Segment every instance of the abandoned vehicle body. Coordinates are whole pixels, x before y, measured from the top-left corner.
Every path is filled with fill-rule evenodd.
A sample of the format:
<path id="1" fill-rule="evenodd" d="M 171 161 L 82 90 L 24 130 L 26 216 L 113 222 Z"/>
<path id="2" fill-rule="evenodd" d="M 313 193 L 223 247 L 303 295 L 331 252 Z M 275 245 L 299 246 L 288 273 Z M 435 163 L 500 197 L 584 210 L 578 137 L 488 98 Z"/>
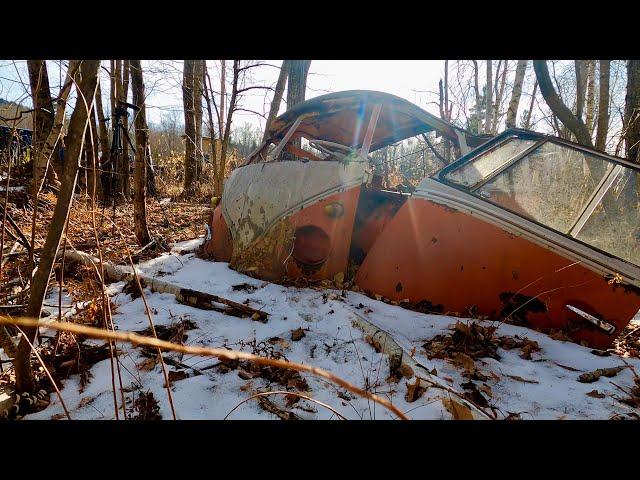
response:
<path id="1" fill-rule="evenodd" d="M 258 278 L 277 281 L 287 278 L 332 279 L 341 274 L 367 292 L 429 312 L 489 317 L 544 329 L 561 329 L 595 347 L 607 347 L 640 309 L 640 168 L 634 164 L 556 138 L 521 130 L 509 130 L 488 141 L 451 125 L 403 99 L 379 92 L 353 91 L 321 96 L 298 105 L 274 121 L 266 140 L 226 182 L 222 199 L 212 214 L 211 234 L 204 246 L 205 255 Z M 372 152 L 410 137 L 434 132 L 448 141 L 459 159 L 425 178 L 411 194 L 383 190 L 373 170 Z"/>

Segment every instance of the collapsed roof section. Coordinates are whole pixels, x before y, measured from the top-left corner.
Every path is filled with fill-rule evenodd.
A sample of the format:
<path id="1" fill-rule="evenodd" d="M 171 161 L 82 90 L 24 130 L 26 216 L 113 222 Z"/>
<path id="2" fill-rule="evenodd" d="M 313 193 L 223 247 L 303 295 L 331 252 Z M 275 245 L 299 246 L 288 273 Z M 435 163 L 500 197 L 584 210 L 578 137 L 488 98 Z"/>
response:
<path id="1" fill-rule="evenodd" d="M 492 137 L 476 136 L 433 115 L 405 99 L 387 93 L 364 90 L 351 90 L 319 96 L 297 105 L 274 120 L 268 132 L 266 142 L 259 146 L 248 158 L 247 164 L 266 158 L 265 151 L 271 143 L 278 144 L 283 141 L 287 142 L 298 137 L 335 143 L 357 150 L 367 143 L 367 129 L 371 122 L 375 124 L 368 151 L 372 152 L 386 146 L 417 135 L 435 131 L 437 135 L 451 141 L 460 154 L 464 154 Z"/>

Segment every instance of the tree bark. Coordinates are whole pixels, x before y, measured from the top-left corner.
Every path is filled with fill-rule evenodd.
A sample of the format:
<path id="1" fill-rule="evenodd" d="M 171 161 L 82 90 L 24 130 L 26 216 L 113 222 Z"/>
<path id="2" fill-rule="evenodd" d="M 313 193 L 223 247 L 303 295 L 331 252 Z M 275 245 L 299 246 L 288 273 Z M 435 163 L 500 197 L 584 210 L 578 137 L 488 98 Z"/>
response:
<path id="1" fill-rule="evenodd" d="M 640 163 L 640 60 L 629 60 L 627 64 L 627 90 L 625 98 L 625 139 L 626 155 L 629 160 Z"/>
<path id="2" fill-rule="evenodd" d="M 81 78 L 79 83 L 78 96 L 68 129 L 66 159 L 61 175 L 61 186 L 54 212 L 41 255 L 40 262 L 33 277 L 31 291 L 26 313 L 28 317 L 39 318 L 48 283 L 67 219 L 71 206 L 77 178 L 85 133 L 88 124 L 90 111 L 94 98 L 99 60 L 85 60 L 81 62 L 80 71 Z M 30 362 L 31 349 L 27 340 L 33 342 L 36 335 L 37 328 L 24 328 L 25 337 L 21 338 L 14 361 L 17 392 L 33 392 L 35 388 L 35 382 Z"/>
<path id="3" fill-rule="evenodd" d="M 100 149 L 100 161 L 108 156 L 110 149 L 108 129 L 103 107 L 100 82 L 98 80 L 96 94 L 96 104 L 95 106 L 98 119 L 98 133 Z"/>
<path id="4" fill-rule="evenodd" d="M 79 61 L 75 60 L 70 60 L 65 81 L 58 96 L 57 105 L 55 112 L 53 124 L 45 141 L 41 148 L 36 152 L 34 164 L 36 165 L 34 180 L 38 181 L 36 188 L 39 189 L 42 181 L 47 170 L 47 163 L 51 164 L 51 159 L 58 144 L 61 131 L 64 125 L 66 105 L 69 94 L 74 83 L 73 78 L 77 77 Z M 53 168 L 49 165 L 49 169 Z"/>
<path id="5" fill-rule="evenodd" d="M 34 133 L 33 148 L 34 185 L 38 186 L 46 169 L 46 158 L 40 155 L 54 123 L 54 109 L 51 95 L 47 69 L 45 60 L 28 60 L 27 64 L 34 110 L 34 120 L 32 128 Z M 49 171 L 53 172 L 53 168 Z"/>
<path id="6" fill-rule="evenodd" d="M 43 146 L 53 125 L 54 119 L 54 112 L 53 103 L 51 95 L 47 68 L 45 60 L 27 60 L 27 64 L 34 109 L 34 116 L 33 129 L 34 133 L 33 146 L 35 151 L 39 151 Z"/>
<path id="7" fill-rule="evenodd" d="M 589 60 L 586 64 L 587 69 L 586 76 L 587 93 L 586 96 L 586 126 L 591 136 L 594 130 L 595 108 L 595 60 Z"/>
<path id="8" fill-rule="evenodd" d="M 610 60 L 600 60 L 599 64 L 600 68 L 599 77 L 599 90 L 598 113 L 598 117 L 596 137 L 596 149 L 603 151 L 606 149 L 606 142 L 609 125 L 609 103 L 610 93 L 609 89 L 610 75 Z"/>
<path id="9" fill-rule="evenodd" d="M 527 60 L 518 60 L 512 93 L 507 113 L 506 122 L 506 128 L 515 128 L 517 125 L 517 114 L 522 91 L 523 84 L 528 62 Z"/>
<path id="10" fill-rule="evenodd" d="M 266 141 L 269 129 L 275 118 L 276 118 L 279 111 L 282 98 L 288 75 L 289 64 L 289 60 L 283 60 L 275 89 L 274 96 L 271 103 L 269 114 L 266 121 L 262 142 Z"/>
<path id="11" fill-rule="evenodd" d="M 115 126 L 117 122 L 114 114 L 118 104 L 118 102 L 122 101 L 124 96 L 122 80 L 122 60 L 115 60 L 115 69 L 114 82 L 115 90 L 114 92 L 115 96 L 112 100 L 112 126 Z M 124 148 L 128 142 L 123 138 L 122 145 L 123 143 L 123 150 L 121 155 L 119 155 L 113 167 L 115 171 L 115 196 L 120 197 L 124 195 L 124 181 L 122 173 L 125 154 Z M 124 124 L 124 119 L 123 120 L 123 126 Z"/>
<path id="12" fill-rule="evenodd" d="M 185 132 L 185 169 L 183 195 L 192 195 L 195 191 L 196 169 L 196 123 L 194 103 L 194 85 L 195 61 L 191 60 L 185 60 L 183 71 L 183 83 L 182 87 L 183 93 L 183 100 Z"/>
<path id="13" fill-rule="evenodd" d="M 131 197 L 130 169 L 129 144 L 127 140 L 123 138 L 123 145 L 122 158 L 120 162 L 120 173 L 119 178 L 121 178 L 122 188 L 121 192 L 126 200 Z M 130 64 L 130 60 L 124 60 L 122 70 L 122 90 L 120 98 L 121 101 L 127 102 L 128 96 L 129 86 Z M 129 132 L 129 120 L 126 114 L 123 118 L 123 126 L 125 131 Z"/>
<path id="14" fill-rule="evenodd" d="M 534 86 L 529 106 L 523 127 L 524 129 L 528 129 L 530 128 L 530 124 L 532 113 L 532 111 L 534 107 L 535 99 L 537 92 L 538 85 L 537 78 L 535 78 L 534 81 Z"/>
<path id="15" fill-rule="evenodd" d="M 91 147 L 91 155 L 87 154 L 87 160 L 86 164 L 88 181 L 87 184 L 87 192 L 89 196 L 93 196 L 94 192 L 94 182 L 95 184 L 95 194 L 96 198 L 102 198 L 103 195 L 101 177 L 99 169 L 99 159 L 98 150 L 100 146 L 99 136 L 96 117 L 97 101 L 96 101 L 90 117 L 91 136 L 89 141 L 92 142 L 87 145 Z M 96 93 L 96 99 L 100 89 L 97 88 Z M 89 152 L 89 148 L 87 148 L 87 152 Z"/>
<path id="16" fill-rule="evenodd" d="M 134 215 L 134 229 L 136 238 L 140 246 L 145 246 L 152 240 L 148 229 L 146 209 L 146 169 L 147 161 L 146 157 L 148 150 L 148 133 L 146 121 L 145 90 L 141 64 L 141 60 L 131 60 L 130 65 L 131 71 L 133 102 L 140 110 L 136 113 L 135 120 L 135 139 L 136 149 L 134 165 L 134 195 L 133 199 Z"/>
<path id="17" fill-rule="evenodd" d="M 311 60 L 291 60 L 289 66 L 287 97 L 287 110 L 289 110 L 296 105 L 305 101 L 307 78 Z M 301 146 L 301 142 L 300 138 L 295 138 L 289 142 L 292 146 L 300 148 Z M 283 157 L 291 160 L 295 160 L 297 156 L 287 153 L 289 152 L 284 152 Z"/>
<path id="18" fill-rule="evenodd" d="M 198 181 L 202 171 L 203 158 L 202 143 L 202 121 L 203 117 L 202 104 L 203 89 L 204 67 L 204 60 L 196 60 L 194 67 L 194 105 L 195 127 L 195 143 L 196 171 L 195 180 Z"/>
<path id="19" fill-rule="evenodd" d="M 500 79 L 500 87 L 497 92 L 496 95 L 495 107 L 493 113 L 493 117 L 491 133 L 495 135 L 497 132 L 501 106 L 505 88 L 508 64 L 508 60 L 504 60 L 502 71 L 502 75 Z M 497 70 L 495 75 L 499 75 L 499 70 Z M 496 84 L 499 78 L 496 77 Z"/>
<path id="20" fill-rule="evenodd" d="M 490 133 L 491 127 L 492 109 L 493 105 L 492 74 L 492 60 L 487 60 L 486 67 L 486 76 L 485 99 L 485 112 L 484 133 Z"/>
<path id="21" fill-rule="evenodd" d="M 586 65 L 585 61 L 581 60 L 575 60 L 576 86 L 576 117 L 582 120 L 584 108 L 585 99 L 586 81 Z"/>
<path id="22" fill-rule="evenodd" d="M 563 103 L 554 88 L 550 77 L 547 65 L 546 60 L 534 60 L 533 63 L 540 90 L 547 104 L 563 125 L 573 133 L 580 144 L 593 148 L 593 145 L 590 134 L 581 118 L 573 114 L 569 108 Z"/>

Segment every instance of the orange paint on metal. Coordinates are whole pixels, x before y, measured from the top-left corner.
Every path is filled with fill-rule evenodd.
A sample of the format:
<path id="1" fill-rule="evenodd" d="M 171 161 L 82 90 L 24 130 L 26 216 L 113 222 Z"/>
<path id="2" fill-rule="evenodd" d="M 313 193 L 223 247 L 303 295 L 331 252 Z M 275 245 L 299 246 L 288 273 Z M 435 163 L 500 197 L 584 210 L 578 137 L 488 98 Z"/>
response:
<path id="1" fill-rule="evenodd" d="M 230 260 L 233 250 L 232 236 L 221 210 L 221 206 L 219 204 L 213 212 L 212 219 L 210 224 L 212 235 L 211 239 L 205 243 L 204 248 L 205 255 L 210 257 L 216 261 L 228 262 Z"/>
<path id="2" fill-rule="evenodd" d="M 287 261 L 287 275 L 291 278 L 304 277 L 314 279 L 328 279 L 340 272 L 346 272 L 357 205 L 360 193 L 359 186 L 326 198 L 312 205 L 289 217 L 289 220 L 296 230 L 302 227 L 312 226 L 325 232 L 329 242 L 329 252 L 324 262 L 320 265 L 306 265 L 293 257 L 293 253 Z M 334 203 L 340 203 L 344 209 L 344 214 L 338 217 L 328 215 L 325 208 Z M 319 247 L 318 241 L 319 237 L 314 240 L 316 247 Z"/>
<path id="3" fill-rule="evenodd" d="M 506 315 L 524 318 L 532 327 L 559 328 L 569 326 L 584 326 L 573 335 L 576 340 L 587 340 L 591 346 L 607 348 L 640 308 L 640 296 L 635 289 L 609 283 L 600 275 L 575 262 L 519 236 L 466 214 L 424 199 L 412 198 L 407 201 L 380 236 L 361 265 L 354 282 L 370 294 L 379 294 L 393 300 L 409 299 L 413 304 L 423 302 L 444 313 L 457 313 L 461 315 L 480 314 L 496 320 Z M 616 326 L 615 335 L 606 335 L 589 324 L 580 323 L 580 317 L 565 307 L 568 303 Z"/>

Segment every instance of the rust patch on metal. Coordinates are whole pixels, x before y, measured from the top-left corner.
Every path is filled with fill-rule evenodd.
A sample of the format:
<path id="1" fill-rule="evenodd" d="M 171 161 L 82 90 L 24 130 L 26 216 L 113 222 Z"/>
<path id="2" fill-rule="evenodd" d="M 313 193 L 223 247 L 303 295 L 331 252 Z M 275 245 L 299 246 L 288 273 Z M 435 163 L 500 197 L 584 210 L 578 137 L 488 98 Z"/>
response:
<path id="1" fill-rule="evenodd" d="M 247 246 L 243 248 L 236 244 L 229 263 L 230 267 L 242 273 L 273 281 L 282 278 L 286 272 L 286 262 L 287 256 L 291 250 L 294 236 L 294 228 L 287 217 L 278 222 L 261 236 Z"/>
<path id="2" fill-rule="evenodd" d="M 511 318 L 513 324 L 524 326 L 530 325 L 526 317 L 530 313 L 547 313 L 547 307 L 545 303 L 534 297 L 510 292 L 502 292 L 499 296 L 500 300 L 504 306 L 499 315 L 504 318 Z"/>

